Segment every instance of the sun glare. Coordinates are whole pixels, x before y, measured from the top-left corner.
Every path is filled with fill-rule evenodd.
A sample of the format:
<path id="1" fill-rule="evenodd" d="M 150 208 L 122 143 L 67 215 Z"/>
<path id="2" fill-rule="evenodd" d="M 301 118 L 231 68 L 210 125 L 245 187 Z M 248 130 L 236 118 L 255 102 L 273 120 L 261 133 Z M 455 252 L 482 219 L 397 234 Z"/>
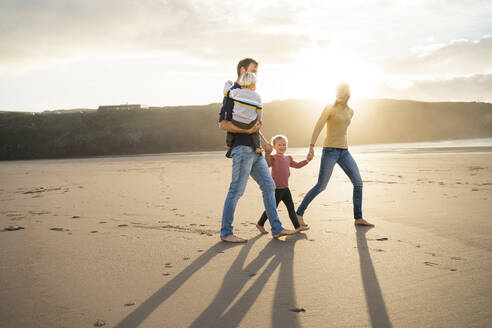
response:
<path id="1" fill-rule="evenodd" d="M 299 83 L 299 88 L 298 92 L 305 98 L 317 99 L 325 101 L 333 101 L 336 85 L 342 82 L 349 83 L 351 87 L 352 97 L 356 99 L 370 97 L 371 86 L 374 82 L 376 74 L 359 59 L 345 55 L 342 51 L 326 47 L 322 49 L 314 49 L 303 52 L 298 58 L 296 62 L 296 66 L 303 69 L 298 70 L 298 81 L 310 81 L 307 83 Z"/>

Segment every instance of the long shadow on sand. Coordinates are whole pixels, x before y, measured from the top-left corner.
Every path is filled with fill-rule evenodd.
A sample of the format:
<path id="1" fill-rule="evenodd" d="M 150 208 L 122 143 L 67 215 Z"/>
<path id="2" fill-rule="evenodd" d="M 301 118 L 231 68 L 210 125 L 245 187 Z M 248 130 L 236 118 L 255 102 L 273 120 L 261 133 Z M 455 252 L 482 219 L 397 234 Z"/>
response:
<path id="1" fill-rule="evenodd" d="M 285 241 L 277 240 L 271 240 L 255 259 L 245 266 L 245 261 L 251 245 L 242 249 L 228 271 L 214 300 L 189 327 L 237 327 L 258 297 L 275 270 L 280 266 L 280 270 L 274 297 L 271 327 L 300 327 L 298 314 L 288 310 L 296 307 L 293 269 L 294 247 L 296 242 L 301 239 L 307 239 L 305 234 L 299 234 L 287 237 Z M 235 299 L 249 280 L 251 274 L 256 274 L 264 265 L 265 267 L 263 271 L 243 295 L 231 306 Z M 271 326 L 266 321 L 264 326 Z"/>
<path id="2" fill-rule="evenodd" d="M 218 242 L 211 247 L 177 275 L 157 291 L 115 326 L 119 328 L 130 328 L 137 327 L 161 304 L 173 295 L 175 291 L 181 287 L 189 278 L 203 267 L 218 254 L 233 247 L 240 247 L 243 245 L 222 242 Z M 249 241 L 249 243 L 254 243 L 258 237 L 257 237 Z"/>
<path id="3" fill-rule="evenodd" d="M 383 297 L 369 251 L 366 237 L 366 233 L 371 229 L 368 227 L 356 226 L 356 232 L 357 244 L 359 255 L 362 279 L 365 292 L 366 302 L 368 306 L 369 313 L 372 327 L 379 328 L 392 327 L 387 312 Z"/>
<path id="4" fill-rule="evenodd" d="M 275 292 L 272 316 L 272 327 L 300 327 L 297 314 L 288 310 L 295 307 L 295 295 L 293 275 L 293 265 L 294 247 L 297 240 L 307 238 L 303 233 L 297 235 L 288 237 L 285 241 L 277 240 L 271 240 L 255 259 L 246 266 L 244 266 L 246 258 L 254 243 L 259 239 L 261 235 L 249 240 L 247 244 L 231 244 L 220 242 L 214 245 L 171 280 L 151 296 L 114 327 L 121 328 L 132 328 L 137 327 L 157 308 L 170 297 L 194 274 L 214 258 L 219 252 L 234 247 L 242 247 L 238 255 L 228 271 L 216 296 L 212 302 L 193 322 L 189 327 L 235 327 L 240 323 L 259 295 L 276 268 L 280 266 L 280 272 Z M 256 279 L 249 289 L 231 306 L 234 301 L 245 285 L 250 279 Z M 256 277 L 256 273 L 267 263 L 262 273 Z"/>

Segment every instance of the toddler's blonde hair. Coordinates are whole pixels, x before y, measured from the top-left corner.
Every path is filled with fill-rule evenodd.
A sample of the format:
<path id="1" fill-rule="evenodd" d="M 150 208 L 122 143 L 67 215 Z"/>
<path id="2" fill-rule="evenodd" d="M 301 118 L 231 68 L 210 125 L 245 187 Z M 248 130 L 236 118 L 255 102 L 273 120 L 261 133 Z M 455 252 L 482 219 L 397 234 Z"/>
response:
<path id="1" fill-rule="evenodd" d="M 288 140 L 286 136 L 279 134 L 271 138 L 271 142 L 273 146 L 274 145 L 276 141 L 276 140 L 280 139 L 284 139 L 286 143 L 287 144 L 288 144 Z"/>
<path id="2" fill-rule="evenodd" d="M 241 78 L 239 81 L 239 85 L 246 88 L 256 84 L 257 83 L 257 79 L 256 74 L 248 72 L 246 72 Z"/>

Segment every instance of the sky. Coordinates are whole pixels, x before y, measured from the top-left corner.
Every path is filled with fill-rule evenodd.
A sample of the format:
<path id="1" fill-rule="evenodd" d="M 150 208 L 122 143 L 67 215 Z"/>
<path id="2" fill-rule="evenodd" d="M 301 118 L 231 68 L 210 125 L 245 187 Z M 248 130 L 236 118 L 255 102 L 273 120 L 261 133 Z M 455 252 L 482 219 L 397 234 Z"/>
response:
<path id="1" fill-rule="evenodd" d="M 120 0 L 1 0 L 0 5 L 0 110 L 31 111 L 79 108 L 96 108 L 100 105 L 134 103 L 152 106 L 196 105 L 221 102 L 223 85 L 226 80 L 236 80 L 236 62 L 245 57 L 255 58 L 259 63 L 257 91 L 265 102 L 281 99 L 311 99 L 332 101 L 336 84 L 346 82 L 352 86 L 352 97 L 356 99 L 383 98 L 410 99 L 428 101 L 475 101 L 492 102 L 492 1 L 397 0 L 291 1 L 270 1 Z"/>

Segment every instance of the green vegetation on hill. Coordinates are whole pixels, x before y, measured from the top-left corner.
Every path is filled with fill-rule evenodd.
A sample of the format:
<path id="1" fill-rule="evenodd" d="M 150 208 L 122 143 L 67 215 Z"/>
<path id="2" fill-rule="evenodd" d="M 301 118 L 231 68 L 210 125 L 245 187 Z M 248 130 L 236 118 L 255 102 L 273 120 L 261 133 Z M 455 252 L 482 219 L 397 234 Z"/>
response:
<path id="1" fill-rule="evenodd" d="M 218 129 L 218 115 L 221 104 L 211 104 L 204 106 L 156 107 L 138 110 L 105 112 L 90 110 L 57 111 L 40 113 L 0 112 L 0 160 L 77 157 L 111 155 L 218 150 L 224 149 L 225 132 Z M 432 103 L 383 99 L 359 101 L 350 104 L 356 112 L 349 130 L 349 145 L 362 144 L 492 137 L 492 103 Z M 279 133 L 288 135 L 290 146 L 308 146 L 312 129 L 324 105 L 320 102 L 304 100 L 287 100 L 268 103 L 264 105 L 264 127 L 262 131 L 267 138 Z M 324 131 L 317 142 L 322 143 Z"/>

